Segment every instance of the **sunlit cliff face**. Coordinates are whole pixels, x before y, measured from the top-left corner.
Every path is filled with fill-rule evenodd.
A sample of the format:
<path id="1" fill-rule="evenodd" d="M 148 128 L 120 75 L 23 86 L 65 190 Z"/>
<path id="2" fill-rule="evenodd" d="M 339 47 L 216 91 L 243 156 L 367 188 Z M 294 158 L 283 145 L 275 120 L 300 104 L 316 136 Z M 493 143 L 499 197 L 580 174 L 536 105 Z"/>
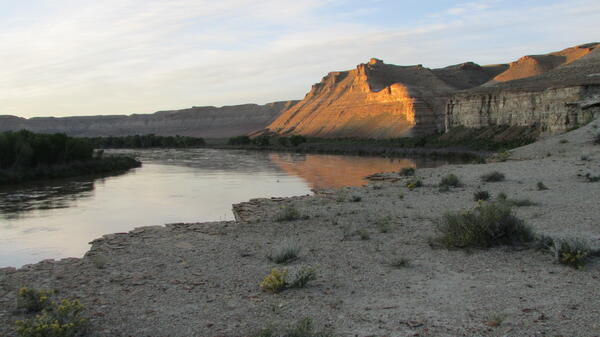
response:
<path id="1" fill-rule="evenodd" d="M 280 154 L 274 153 L 270 155 L 270 160 L 287 173 L 292 175 L 299 176 L 307 182 L 312 189 L 317 189 L 341 187 L 346 186 L 360 186 L 366 183 L 365 177 L 378 172 L 384 172 L 397 171 L 404 167 L 415 167 L 415 163 L 407 159 L 360 157 L 344 157 L 329 155 L 311 155 L 289 154 Z"/>
<path id="2" fill-rule="evenodd" d="M 421 124 L 435 129 L 436 118 L 433 110 L 436 98 L 450 92 L 451 88 L 441 81 L 428 69 L 421 66 L 402 66 L 388 65 L 377 59 L 372 59 L 366 64 L 359 64 L 355 70 L 328 73 L 320 83 L 314 85 L 311 90 L 301 102 L 286 111 L 266 128 L 280 134 L 299 134 L 318 137 L 342 137 L 389 138 L 415 135 L 416 125 Z"/>

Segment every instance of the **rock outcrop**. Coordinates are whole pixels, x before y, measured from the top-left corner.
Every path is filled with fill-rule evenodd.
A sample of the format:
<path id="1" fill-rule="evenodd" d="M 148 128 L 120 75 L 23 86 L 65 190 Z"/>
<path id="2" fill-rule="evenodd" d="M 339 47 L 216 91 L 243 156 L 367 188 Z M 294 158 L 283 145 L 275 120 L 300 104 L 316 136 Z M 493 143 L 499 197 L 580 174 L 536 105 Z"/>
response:
<path id="1" fill-rule="evenodd" d="M 510 64 L 509 68 L 484 85 L 456 93 L 449 98 L 446 110 L 446 129 L 461 126 L 478 128 L 493 125 L 506 125 L 523 126 L 538 125 L 542 134 L 556 134 L 588 122 L 600 115 L 600 48 L 600 44 L 592 43 L 571 48 L 558 52 L 545 55 L 526 56 Z"/>
<path id="2" fill-rule="evenodd" d="M 220 138 L 236 136 L 246 134 L 263 128 L 276 118 L 282 112 L 297 102 L 295 101 L 285 101 L 261 105 L 251 104 L 219 107 L 195 107 L 188 109 L 157 112 L 153 114 L 136 114 L 128 116 L 120 115 L 53 118 L 34 118 L 26 119 L 13 116 L 0 116 L 0 132 L 12 130 L 27 129 L 35 132 L 48 133 L 62 132 L 72 136 L 120 136 L 136 134 L 179 135 L 212 138 Z"/>
<path id="3" fill-rule="evenodd" d="M 460 88 L 470 87 L 484 83 L 497 74 L 497 70 L 483 67 L 470 63 L 434 70 L 419 65 L 413 66 L 399 66 L 387 64 L 377 59 L 372 59 L 366 64 L 359 64 L 355 70 L 328 73 L 320 83 L 313 85 L 311 90 L 302 101 L 286 111 L 267 127 L 269 131 L 281 134 L 299 134 L 318 137 L 345 137 L 384 138 L 421 135 L 431 133 L 442 127 L 443 113 L 448 95 Z"/>
<path id="4" fill-rule="evenodd" d="M 399 66 L 386 64 L 376 58 L 365 64 L 361 64 L 354 70 L 330 73 L 319 83 L 315 85 L 302 101 L 284 112 L 267 127 L 268 131 L 284 135 L 297 134 L 319 137 L 344 137 L 383 138 L 424 135 L 458 126 L 475 127 L 484 127 L 492 125 L 539 126 L 542 133 L 552 133 L 561 132 L 598 116 L 598 104 L 600 93 L 600 43 L 591 43 L 544 55 L 525 56 L 512 63 L 484 66 L 469 62 L 438 69 L 431 69 L 420 66 Z"/>

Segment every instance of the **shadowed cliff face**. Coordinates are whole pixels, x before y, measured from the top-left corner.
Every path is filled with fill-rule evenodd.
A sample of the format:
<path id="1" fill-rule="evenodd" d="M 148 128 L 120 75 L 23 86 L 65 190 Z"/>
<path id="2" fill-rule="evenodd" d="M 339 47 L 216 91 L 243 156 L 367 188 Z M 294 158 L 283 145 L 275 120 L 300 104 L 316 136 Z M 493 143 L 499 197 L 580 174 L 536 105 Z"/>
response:
<path id="1" fill-rule="evenodd" d="M 188 109 L 158 112 L 153 114 L 98 116 L 53 118 L 33 118 L 27 119 L 11 116 L 0 116 L 0 132 L 12 130 L 28 129 L 34 132 L 49 133 L 65 133 L 72 136 L 120 136 L 153 133 L 157 135 L 170 136 L 176 135 L 213 138 L 221 138 L 241 135 L 262 129 L 277 117 L 284 110 L 293 105 L 297 101 L 285 101 L 262 105 L 250 104 L 220 107 L 195 107 Z"/>

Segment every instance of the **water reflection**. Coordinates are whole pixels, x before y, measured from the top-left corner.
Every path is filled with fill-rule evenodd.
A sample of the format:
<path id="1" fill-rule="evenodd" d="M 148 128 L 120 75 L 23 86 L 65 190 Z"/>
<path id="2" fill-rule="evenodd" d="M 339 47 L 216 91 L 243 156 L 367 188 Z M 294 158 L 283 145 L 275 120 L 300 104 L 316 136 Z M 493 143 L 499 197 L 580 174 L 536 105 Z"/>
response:
<path id="1" fill-rule="evenodd" d="M 315 189 L 340 187 L 345 186 L 359 186 L 366 183 L 364 177 L 375 173 L 397 171 L 405 167 L 435 167 L 446 163 L 445 161 L 421 159 L 390 158 L 328 155 L 297 154 L 282 153 L 272 153 L 269 158 L 279 167 L 290 175 L 295 175 L 300 177 L 308 183 L 310 187 Z"/>

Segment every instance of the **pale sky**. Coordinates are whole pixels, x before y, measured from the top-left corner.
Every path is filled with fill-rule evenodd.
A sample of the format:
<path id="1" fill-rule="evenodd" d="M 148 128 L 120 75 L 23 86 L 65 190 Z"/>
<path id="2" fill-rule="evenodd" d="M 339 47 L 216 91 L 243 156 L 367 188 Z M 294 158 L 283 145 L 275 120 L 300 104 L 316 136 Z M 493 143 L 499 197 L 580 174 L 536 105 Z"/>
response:
<path id="1" fill-rule="evenodd" d="M 584 43 L 600 40 L 600 0 L 540 1 L 487 0 L 467 2 L 443 0 L 422 1 L 385 0 L 77 0 L 0 0 L 0 113 L 24 117 L 144 113 L 195 106 L 259 103 L 302 98 L 314 83 L 331 71 L 351 69 L 375 56 L 389 63 L 402 65 L 421 64 L 428 67 L 438 67 L 469 61 L 485 64 L 507 62 L 527 54 L 545 53 Z"/>

